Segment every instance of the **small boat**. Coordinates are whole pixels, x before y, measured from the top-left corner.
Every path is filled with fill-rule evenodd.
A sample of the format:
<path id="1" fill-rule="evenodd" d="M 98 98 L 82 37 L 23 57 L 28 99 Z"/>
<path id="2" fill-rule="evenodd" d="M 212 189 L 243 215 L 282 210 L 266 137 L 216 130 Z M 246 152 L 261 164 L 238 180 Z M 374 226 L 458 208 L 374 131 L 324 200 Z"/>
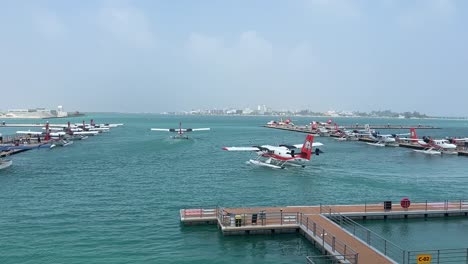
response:
<path id="1" fill-rule="evenodd" d="M 0 159 L 0 170 L 7 168 L 12 165 L 12 161 L 10 160 L 6 160 Z"/>

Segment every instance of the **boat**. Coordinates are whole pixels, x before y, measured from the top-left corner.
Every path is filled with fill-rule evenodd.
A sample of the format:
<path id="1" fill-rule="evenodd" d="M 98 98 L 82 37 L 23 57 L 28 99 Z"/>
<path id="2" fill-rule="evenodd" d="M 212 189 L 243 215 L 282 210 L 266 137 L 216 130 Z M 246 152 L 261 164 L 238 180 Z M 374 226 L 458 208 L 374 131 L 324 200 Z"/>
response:
<path id="1" fill-rule="evenodd" d="M 12 165 L 12 161 L 10 160 L 8 160 L 0 159 L 0 170 L 7 168 Z"/>

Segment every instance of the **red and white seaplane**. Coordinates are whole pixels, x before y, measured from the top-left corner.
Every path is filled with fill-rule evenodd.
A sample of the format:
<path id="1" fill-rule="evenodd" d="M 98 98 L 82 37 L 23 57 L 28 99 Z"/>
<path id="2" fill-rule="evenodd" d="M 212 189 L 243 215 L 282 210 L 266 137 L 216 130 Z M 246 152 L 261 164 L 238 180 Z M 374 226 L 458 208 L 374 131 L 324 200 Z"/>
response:
<path id="1" fill-rule="evenodd" d="M 318 147 L 324 144 L 317 142 L 314 143 L 314 135 L 308 134 L 303 144 L 287 145 L 281 145 L 277 146 L 267 145 L 247 147 L 223 147 L 222 150 L 233 151 L 255 151 L 259 156 L 255 159 L 250 159 L 249 163 L 256 165 L 278 169 L 284 169 L 286 165 L 298 167 L 305 167 L 305 163 L 311 160 L 312 153 L 318 154 L 322 152 L 317 148 L 313 152 L 313 147 Z M 296 153 L 296 149 L 300 149 L 300 153 Z"/>
<path id="2" fill-rule="evenodd" d="M 450 143 L 450 141 L 446 139 L 433 139 L 430 137 L 424 137 L 421 139 L 418 138 L 415 128 L 410 128 L 410 138 L 400 139 L 401 140 L 408 140 L 412 142 L 415 142 L 424 148 L 424 150 L 414 150 L 414 151 L 426 154 L 436 155 L 444 153 L 449 154 L 457 154 L 455 151 L 457 147 L 455 144 Z"/>
<path id="3" fill-rule="evenodd" d="M 170 129 L 162 128 L 151 128 L 151 131 L 155 131 L 172 132 L 176 132 L 177 134 L 176 136 L 172 136 L 173 139 L 188 139 L 188 136 L 184 134 L 188 132 L 203 131 L 208 131 L 211 129 L 209 128 L 182 128 L 181 123 L 180 121 L 179 126 L 179 128 L 178 129 L 174 128 L 168 128 Z"/>

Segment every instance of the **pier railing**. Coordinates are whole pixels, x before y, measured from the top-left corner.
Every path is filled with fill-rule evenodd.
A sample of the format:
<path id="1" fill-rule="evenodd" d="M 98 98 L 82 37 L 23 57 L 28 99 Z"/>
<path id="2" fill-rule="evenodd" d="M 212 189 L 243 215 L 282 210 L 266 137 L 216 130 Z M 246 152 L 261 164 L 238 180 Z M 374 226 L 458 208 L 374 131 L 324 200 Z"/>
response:
<path id="1" fill-rule="evenodd" d="M 350 254 L 348 255 L 327 255 L 309 256 L 305 257 L 308 264 L 332 264 L 353 263 L 357 263 L 357 258 L 355 261 L 355 255 Z M 345 260 L 349 262 L 345 262 L 342 260 Z"/>
<path id="2" fill-rule="evenodd" d="M 322 210 L 324 210 L 322 214 L 343 228 L 369 246 L 376 249 L 386 256 L 400 263 L 406 264 L 406 251 L 400 247 L 393 243 L 387 240 L 376 233 L 370 230 L 351 219 L 335 211 L 329 206 L 323 206 Z"/>
<path id="3" fill-rule="evenodd" d="M 228 227 L 231 226 L 257 226 L 280 225 L 299 225 L 300 212 L 285 212 L 281 211 L 269 212 L 263 211 L 261 210 L 257 212 L 247 213 L 227 213 L 227 211 L 222 208 L 217 208 L 217 216 L 218 222 L 222 226 Z"/>
<path id="4" fill-rule="evenodd" d="M 326 229 L 321 226 L 310 218 L 303 214 L 300 214 L 300 223 L 304 228 L 306 232 L 312 232 L 313 236 L 315 237 L 319 236 L 321 241 L 321 246 L 324 251 L 328 247 L 329 254 L 331 253 L 335 260 L 345 261 L 344 263 L 358 264 L 358 253 L 345 243 L 339 240 L 333 233 Z M 316 257 L 309 257 L 307 261 L 311 261 L 310 263 L 316 263 L 312 260 Z M 335 262 L 338 263 L 343 263 L 341 262 Z M 330 263 L 335 263 L 334 261 Z"/>
<path id="5" fill-rule="evenodd" d="M 445 211 L 449 212 L 458 211 L 468 211 L 468 200 L 458 199 L 460 200 L 445 200 L 441 201 L 419 200 L 411 201 L 411 202 L 408 208 L 403 208 L 399 202 L 389 201 L 377 202 L 371 203 L 367 202 L 363 204 L 359 205 L 352 205 L 356 209 L 355 211 L 361 214 L 364 213 L 387 212 L 400 212 L 409 211 L 407 212 L 416 211 L 425 211 L 429 212 L 440 211 Z M 327 213 L 331 206 L 320 206 L 320 213 Z M 335 208 L 339 208 L 341 206 L 337 205 L 331 207 Z"/>
<path id="6" fill-rule="evenodd" d="M 358 263 L 358 253 L 345 243 L 338 239 L 334 234 L 317 223 L 305 214 L 297 212 L 269 211 L 264 211 L 245 213 L 229 213 L 223 208 L 216 208 L 218 223 L 222 226 L 232 228 L 241 227 L 264 226 L 266 227 L 271 226 L 300 227 L 307 233 L 316 238 L 324 252 L 327 251 L 331 254 L 336 255 L 335 259 L 340 259 L 342 263 L 349 263 L 354 264 Z M 314 257 L 311 257 L 311 262 Z"/>
<path id="7" fill-rule="evenodd" d="M 217 216 L 217 214 L 218 208 L 214 209 L 206 209 L 200 208 L 198 209 L 183 209 L 182 208 L 181 213 L 184 218 L 212 218 Z"/>
<path id="8" fill-rule="evenodd" d="M 409 251 L 407 255 L 407 264 L 428 263 L 447 264 L 451 263 L 455 264 L 464 263 L 468 263 L 468 251 L 467 247 L 462 249 L 450 249 L 436 250 L 414 251 Z"/>

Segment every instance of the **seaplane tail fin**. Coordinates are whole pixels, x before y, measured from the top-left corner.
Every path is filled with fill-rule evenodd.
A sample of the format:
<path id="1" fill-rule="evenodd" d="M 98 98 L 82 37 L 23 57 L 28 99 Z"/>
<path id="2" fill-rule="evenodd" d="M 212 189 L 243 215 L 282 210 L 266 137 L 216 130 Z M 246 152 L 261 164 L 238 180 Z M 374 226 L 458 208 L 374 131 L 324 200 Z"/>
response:
<path id="1" fill-rule="evenodd" d="M 410 137 L 412 140 L 416 140 L 418 139 L 415 128 L 410 128 Z"/>
<path id="2" fill-rule="evenodd" d="M 302 157 L 308 160 L 310 160 L 311 157 L 313 144 L 314 136 L 310 134 L 309 133 L 306 137 L 306 138 L 301 150 Z"/>

